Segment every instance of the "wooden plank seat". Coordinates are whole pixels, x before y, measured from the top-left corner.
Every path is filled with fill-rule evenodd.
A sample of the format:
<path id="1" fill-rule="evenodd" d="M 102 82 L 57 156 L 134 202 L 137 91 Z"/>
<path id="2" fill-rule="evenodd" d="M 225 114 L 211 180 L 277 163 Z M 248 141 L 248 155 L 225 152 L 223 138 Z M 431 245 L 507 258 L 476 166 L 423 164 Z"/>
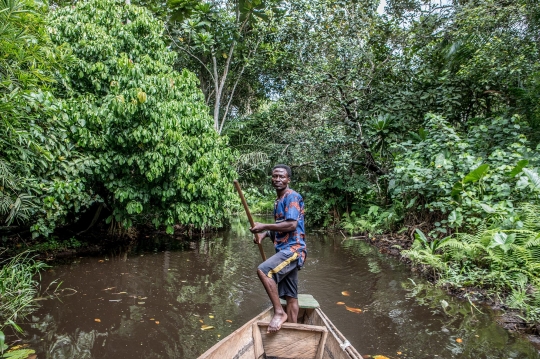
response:
<path id="1" fill-rule="evenodd" d="M 256 359 L 270 358 L 283 359 L 322 359 L 328 332 L 327 327 L 311 325 L 292 323 L 283 323 L 280 330 L 275 333 L 267 333 L 268 322 L 264 321 L 259 321 L 252 324 L 255 355 Z"/>

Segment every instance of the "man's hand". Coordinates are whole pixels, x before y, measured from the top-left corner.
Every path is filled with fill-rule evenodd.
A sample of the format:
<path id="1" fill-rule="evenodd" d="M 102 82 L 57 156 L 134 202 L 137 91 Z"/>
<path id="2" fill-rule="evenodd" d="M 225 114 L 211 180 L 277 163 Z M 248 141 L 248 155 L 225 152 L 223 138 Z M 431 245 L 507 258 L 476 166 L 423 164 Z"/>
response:
<path id="1" fill-rule="evenodd" d="M 266 232 L 262 233 L 256 233 L 253 240 L 255 244 L 261 244 L 262 240 L 266 237 Z"/>
<path id="2" fill-rule="evenodd" d="M 266 225 L 261 223 L 255 222 L 254 225 L 250 230 L 252 233 L 259 233 L 263 232 L 267 230 Z"/>

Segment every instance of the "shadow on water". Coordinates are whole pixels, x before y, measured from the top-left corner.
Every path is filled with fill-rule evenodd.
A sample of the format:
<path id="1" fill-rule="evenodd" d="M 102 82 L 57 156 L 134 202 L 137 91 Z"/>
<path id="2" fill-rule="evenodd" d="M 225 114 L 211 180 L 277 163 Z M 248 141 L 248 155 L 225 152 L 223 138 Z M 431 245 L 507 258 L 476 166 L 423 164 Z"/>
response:
<path id="1" fill-rule="evenodd" d="M 66 291 L 57 298 L 40 301 L 41 307 L 23 327 L 29 334 L 22 340 L 38 351 L 38 358 L 122 359 L 127 358 L 194 358 L 270 305 L 268 299 L 256 277 L 255 270 L 260 261 L 258 250 L 244 222 L 236 222 L 230 231 L 194 241 L 175 241 L 168 238 L 148 238 L 130 248 L 114 251 L 106 256 L 78 258 L 67 264 L 58 264 L 43 275 L 42 284 L 45 288 L 53 280 L 61 280 L 63 288 L 70 288 L 76 291 Z M 412 277 L 409 269 L 397 261 L 382 255 L 368 244 L 336 236 L 311 233 L 308 237 L 309 254 L 305 268 L 299 274 L 301 292 L 313 294 L 325 312 L 362 355 L 383 355 L 389 358 L 540 358 L 539 354 L 529 342 L 502 329 L 494 323 L 494 313 L 485 308 L 474 309 L 469 303 L 454 299 L 421 279 Z M 274 251 L 268 241 L 264 247 L 268 256 Z M 346 307 L 362 309 L 362 313 L 349 312 Z"/>

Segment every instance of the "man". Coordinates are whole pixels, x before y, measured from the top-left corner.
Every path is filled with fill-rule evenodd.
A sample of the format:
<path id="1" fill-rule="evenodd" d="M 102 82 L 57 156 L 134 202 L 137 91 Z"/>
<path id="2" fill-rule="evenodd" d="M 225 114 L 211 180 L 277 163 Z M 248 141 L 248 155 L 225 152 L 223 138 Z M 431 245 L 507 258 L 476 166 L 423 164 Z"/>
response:
<path id="1" fill-rule="evenodd" d="M 307 253 L 305 241 L 304 222 L 304 206 L 302 196 L 288 187 L 291 180 L 291 170 L 289 166 L 283 165 L 277 165 L 272 170 L 272 186 L 276 189 L 277 198 L 274 205 L 274 214 L 275 224 L 269 224 L 255 223 L 250 231 L 257 234 L 254 242 L 258 244 L 266 237 L 270 237 L 274 243 L 276 253 L 258 267 L 257 273 L 272 303 L 274 310 L 274 315 L 268 327 L 268 333 L 277 332 L 285 321 L 296 323 L 299 308 L 297 288 L 298 284 L 298 270 L 303 266 Z M 283 310 L 279 298 L 285 299 L 287 303 L 287 312 Z"/>

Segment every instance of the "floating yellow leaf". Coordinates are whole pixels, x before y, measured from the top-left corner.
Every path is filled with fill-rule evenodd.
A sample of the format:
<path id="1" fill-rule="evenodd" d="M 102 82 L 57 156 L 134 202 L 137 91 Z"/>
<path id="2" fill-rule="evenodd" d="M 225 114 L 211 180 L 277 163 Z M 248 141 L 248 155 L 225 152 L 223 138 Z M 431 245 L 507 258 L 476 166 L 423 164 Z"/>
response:
<path id="1" fill-rule="evenodd" d="M 340 293 L 344 296 L 350 296 L 350 293 L 347 291 L 343 291 Z"/>
<path id="2" fill-rule="evenodd" d="M 232 320 L 226 320 L 227 322 L 232 323 Z"/>
<path id="3" fill-rule="evenodd" d="M 400 355 L 403 353 L 399 351 L 398 350 L 397 354 Z"/>
<path id="4" fill-rule="evenodd" d="M 464 341 L 460 338 L 457 338 L 456 341 L 457 343 L 461 343 Z"/>
<path id="5" fill-rule="evenodd" d="M 389 359 L 388 357 L 381 355 L 376 355 L 372 357 L 375 359 Z"/>
<path id="6" fill-rule="evenodd" d="M 145 302 L 138 302 L 139 305 L 145 304 Z"/>
<path id="7" fill-rule="evenodd" d="M 154 321 L 155 319 L 154 318 L 150 318 L 149 320 Z"/>
<path id="8" fill-rule="evenodd" d="M 98 318 L 95 318 L 94 321 L 96 322 L 100 322 L 102 321 Z"/>
<path id="9" fill-rule="evenodd" d="M 204 321 L 200 319 L 199 322 L 204 323 Z"/>
<path id="10" fill-rule="evenodd" d="M 362 311 L 360 308 L 356 308 L 345 306 L 346 310 L 347 310 L 354 313 L 361 313 Z"/>
<path id="11" fill-rule="evenodd" d="M 338 302 L 335 304 L 339 305 L 343 305 L 346 303 L 342 302 Z"/>
<path id="12" fill-rule="evenodd" d="M 161 323 L 158 321 L 154 321 L 156 322 L 154 323 L 159 325 Z"/>
<path id="13" fill-rule="evenodd" d="M 100 260 L 97 262 L 102 263 L 104 262 L 104 260 Z"/>
<path id="14" fill-rule="evenodd" d="M 201 327 L 201 330 L 207 330 L 214 329 L 214 326 L 204 325 Z"/>
<path id="15" fill-rule="evenodd" d="M 215 317 L 213 315 L 209 315 L 209 318 L 213 319 Z"/>

